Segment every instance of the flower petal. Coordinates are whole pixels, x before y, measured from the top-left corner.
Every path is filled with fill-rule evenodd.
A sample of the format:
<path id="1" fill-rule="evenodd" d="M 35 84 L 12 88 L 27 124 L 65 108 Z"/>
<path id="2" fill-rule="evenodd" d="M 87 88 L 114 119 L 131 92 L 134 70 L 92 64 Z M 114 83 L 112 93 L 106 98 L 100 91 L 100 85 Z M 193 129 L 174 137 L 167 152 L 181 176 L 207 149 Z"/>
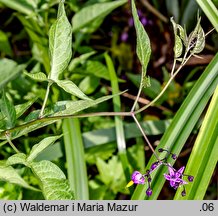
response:
<path id="1" fill-rule="evenodd" d="M 137 184 L 144 184 L 145 180 L 144 176 L 138 171 L 134 171 L 132 175 L 132 178 L 131 178 L 134 183 Z"/>
<path id="2" fill-rule="evenodd" d="M 173 168 L 170 166 L 168 167 L 169 173 L 170 176 L 174 176 L 175 173 Z"/>
<path id="3" fill-rule="evenodd" d="M 185 168 L 185 166 L 181 167 L 176 173 L 175 172 L 176 178 L 178 178 L 182 175 Z"/>
<path id="4" fill-rule="evenodd" d="M 167 174 L 164 174 L 164 177 L 165 179 L 170 181 L 171 180 L 171 176 Z"/>

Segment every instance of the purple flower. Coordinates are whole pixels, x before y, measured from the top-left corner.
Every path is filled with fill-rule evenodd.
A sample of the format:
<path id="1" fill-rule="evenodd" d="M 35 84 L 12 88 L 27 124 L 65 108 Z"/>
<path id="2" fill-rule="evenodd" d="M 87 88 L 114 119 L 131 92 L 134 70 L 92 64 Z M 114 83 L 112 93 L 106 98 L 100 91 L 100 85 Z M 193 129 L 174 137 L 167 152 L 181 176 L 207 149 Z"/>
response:
<path id="1" fill-rule="evenodd" d="M 145 179 L 143 175 L 138 171 L 134 171 L 132 175 L 132 178 L 131 178 L 134 183 L 137 184 L 144 184 L 145 183 Z"/>
<path id="2" fill-rule="evenodd" d="M 184 166 L 179 169 L 178 171 L 174 170 L 170 165 L 168 168 L 169 172 L 169 174 L 164 174 L 165 179 L 169 181 L 170 181 L 170 186 L 174 188 L 175 189 L 176 189 L 181 185 L 187 184 L 187 182 L 186 182 L 181 178 L 184 170 L 185 168 Z"/>

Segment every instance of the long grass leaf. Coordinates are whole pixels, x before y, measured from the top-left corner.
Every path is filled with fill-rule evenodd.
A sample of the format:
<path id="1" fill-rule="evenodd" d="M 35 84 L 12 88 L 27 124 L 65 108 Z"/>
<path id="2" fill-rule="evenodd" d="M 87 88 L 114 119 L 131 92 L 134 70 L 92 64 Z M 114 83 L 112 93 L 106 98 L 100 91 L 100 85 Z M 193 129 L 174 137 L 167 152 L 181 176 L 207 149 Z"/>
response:
<path id="1" fill-rule="evenodd" d="M 84 150 L 80 127 L 80 124 L 78 119 L 65 119 L 63 122 L 63 127 L 64 141 L 66 156 L 67 165 L 68 179 L 70 183 L 71 189 L 74 191 L 75 195 L 75 199 L 80 200 L 85 200 L 89 199 L 87 173 L 85 159 Z"/>
<path id="2" fill-rule="evenodd" d="M 218 99 L 218 85 L 213 97 L 207 112 L 201 127 L 200 131 L 196 140 L 186 168 L 185 172 L 190 174 L 194 177 L 194 181 L 186 186 L 186 190 L 187 196 L 183 197 L 181 195 L 181 189 L 178 190 L 174 198 L 175 199 L 203 199 L 210 181 L 212 175 L 215 169 L 217 163 L 218 157 Z"/>
<path id="3" fill-rule="evenodd" d="M 127 180 L 129 177 L 130 173 L 128 165 L 129 164 L 126 152 L 126 144 L 125 139 L 123 122 L 120 116 L 115 116 L 115 122 L 116 136 L 118 149 L 122 165 Z M 112 89 L 112 93 L 115 94 L 119 93 L 118 79 L 117 77 L 113 63 L 109 55 L 107 54 L 105 54 L 105 58 L 108 69 L 110 76 L 111 83 Z M 118 97 L 113 98 L 114 111 L 116 112 L 120 112 L 121 110 L 121 103 L 119 95 Z"/>

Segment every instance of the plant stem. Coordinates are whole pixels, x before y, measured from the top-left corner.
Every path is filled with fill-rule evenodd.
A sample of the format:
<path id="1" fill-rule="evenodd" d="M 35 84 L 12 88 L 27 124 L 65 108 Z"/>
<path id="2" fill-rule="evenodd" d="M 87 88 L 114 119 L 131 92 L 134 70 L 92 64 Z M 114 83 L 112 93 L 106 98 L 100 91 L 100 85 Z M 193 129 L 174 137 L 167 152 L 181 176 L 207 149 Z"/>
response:
<path id="1" fill-rule="evenodd" d="M 137 103 L 142 90 L 142 86 L 141 84 L 138 92 L 138 93 L 136 97 L 133 105 L 131 109 L 131 112 L 133 112 Z"/>
<path id="2" fill-rule="evenodd" d="M 50 87 L 52 84 L 50 81 L 47 86 L 46 94 L 44 99 L 43 103 L 39 116 L 39 118 L 42 118 L 44 111 L 48 98 L 50 90 Z"/>
<path id="3" fill-rule="evenodd" d="M 137 125 L 141 132 L 149 147 L 154 154 L 158 161 L 160 161 L 160 160 L 157 154 L 151 144 L 142 128 L 140 124 L 135 116 L 134 112 L 132 112 L 132 116 Z"/>
<path id="4" fill-rule="evenodd" d="M 19 151 L 12 142 L 9 137 L 9 134 L 11 133 L 7 132 L 6 131 L 5 136 L 8 142 L 13 149 L 16 153 L 21 153 Z"/>
<path id="5" fill-rule="evenodd" d="M 140 109 L 134 112 L 135 114 L 139 113 L 143 111 L 154 104 L 164 93 L 172 81 L 181 69 L 186 63 L 190 58 L 193 55 L 191 54 L 184 60 L 183 61 L 179 67 L 175 72 L 174 74 L 173 71 L 171 73 L 172 75 L 162 90 L 151 102 Z"/>

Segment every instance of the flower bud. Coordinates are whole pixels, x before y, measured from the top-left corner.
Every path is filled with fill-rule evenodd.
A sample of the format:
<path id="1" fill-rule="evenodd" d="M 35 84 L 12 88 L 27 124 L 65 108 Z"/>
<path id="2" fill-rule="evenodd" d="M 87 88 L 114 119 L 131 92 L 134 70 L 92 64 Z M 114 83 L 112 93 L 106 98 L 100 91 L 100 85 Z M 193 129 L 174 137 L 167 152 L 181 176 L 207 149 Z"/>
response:
<path id="1" fill-rule="evenodd" d="M 159 147 L 158 152 L 163 152 L 164 151 L 161 147 L 160 149 Z"/>
<path id="2" fill-rule="evenodd" d="M 151 177 L 148 177 L 147 180 L 149 182 L 151 182 L 152 178 L 151 180 Z"/>
<path id="3" fill-rule="evenodd" d="M 188 176 L 188 181 L 191 182 L 195 179 L 194 178 L 193 176 Z"/>
<path id="4" fill-rule="evenodd" d="M 149 196 L 153 195 L 152 194 L 152 189 L 149 187 L 146 191 L 146 195 Z"/>
<path id="5" fill-rule="evenodd" d="M 172 157 L 175 161 L 177 159 L 177 155 L 176 154 L 172 154 Z"/>
<path id="6" fill-rule="evenodd" d="M 186 191 L 184 189 L 181 193 L 181 194 L 183 197 L 186 196 Z"/>
<path id="7" fill-rule="evenodd" d="M 151 171 L 152 171 L 157 167 L 159 163 L 158 162 L 154 162 L 151 166 Z"/>

